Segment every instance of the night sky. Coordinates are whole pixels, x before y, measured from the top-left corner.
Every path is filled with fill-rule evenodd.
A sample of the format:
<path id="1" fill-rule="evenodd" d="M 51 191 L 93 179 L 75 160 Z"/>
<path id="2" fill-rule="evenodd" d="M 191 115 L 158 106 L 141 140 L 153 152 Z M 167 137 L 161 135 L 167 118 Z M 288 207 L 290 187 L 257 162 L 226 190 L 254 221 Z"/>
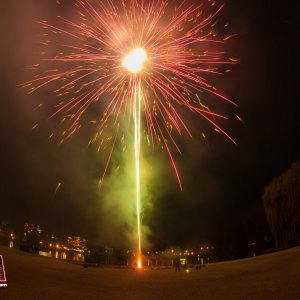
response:
<path id="1" fill-rule="evenodd" d="M 159 163 L 159 173 L 162 179 L 149 187 L 152 205 L 146 209 L 143 219 L 149 227 L 149 242 L 155 248 L 195 245 L 201 242 L 212 242 L 220 251 L 229 255 L 243 255 L 248 243 L 263 238 L 268 232 L 261 200 L 264 186 L 300 158 L 298 104 L 299 98 L 298 85 L 299 48 L 297 44 L 299 21 L 296 8 L 286 1 L 228 0 L 220 19 L 229 21 L 229 30 L 238 35 L 227 43 L 226 50 L 240 61 L 225 77 L 215 79 L 223 92 L 239 104 L 239 108 L 230 112 L 242 116 L 244 123 L 233 120 L 223 123 L 224 127 L 238 142 L 237 146 L 215 132 L 202 120 L 191 123 L 194 139 L 184 138 L 180 144 L 184 155 L 176 157 L 183 183 L 183 193 L 179 189 L 164 152 L 150 158 Z M 87 141 L 83 132 L 63 145 L 48 140 L 48 132 L 57 125 L 55 120 L 48 120 L 51 106 L 51 97 L 46 87 L 41 93 L 29 95 L 17 85 L 31 78 L 25 66 L 36 63 L 37 37 L 40 29 L 35 20 L 50 19 L 60 14 L 68 15 L 69 6 L 59 7 L 54 0 L 37 1 L 29 0 L 23 1 L 11 0 L 2 2 L 0 23 L 1 37 L 1 77 L 0 128 L 1 140 L 0 197 L 1 201 L 0 220 L 10 223 L 17 231 L 27 221 L 40 224 L 46 230 L 60 236 L 72 234 L 83 235 L 97 245 L 126 246 L 126 238 L 122 232 L 127 223 L 111 224 L 115 215 L 102 205 L 102 194 L 97 188 L 96 182 L 104 163 L 102 157 L 87 146 Z M 59 180 L 64 184 L 54 198 L 54 190 Z M 207 133 L 207 142 L 201 139 L 202 130 Z M 48 104 L 41 109 L 35 109 L 40 102 Z M 30 130 L 36 122 L 40 124 L 36 130 Z M 225 109 L 234 110 L 226 105 Z"/>

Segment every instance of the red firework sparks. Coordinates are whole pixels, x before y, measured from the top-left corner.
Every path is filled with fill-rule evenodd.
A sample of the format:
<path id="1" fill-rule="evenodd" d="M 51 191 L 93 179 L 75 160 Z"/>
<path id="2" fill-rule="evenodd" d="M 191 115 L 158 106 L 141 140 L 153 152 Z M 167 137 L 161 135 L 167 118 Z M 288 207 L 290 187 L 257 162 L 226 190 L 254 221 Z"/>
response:
<path id="1" fill-rule="evenodd" d="M 55 86 L 54 91 L 59 100 L 52 117 L 61 114 L 63 123 L 69 124 L 62 135 L 62 142 L 81 129 L 82 117 L 93 102 L 99 102 L 100 114 L 99 119 L 91 122 L 98 126 L 95 136 L 89 141 L 99 143 L 99 151 L 110 145 L 111 149 L 104 173 L 105 174 L 117 140 L 124 140 L 125 130 L 120 126 L 131 113 L 133 88 L 138 82 L 143 92 L 143 102 L 142 106 L 147 138 L 153 149 L 157 146 L 164 147 L 167 151 L 181 188 L 180 178 L 173 157 L 173 149 L 181 153 L 176 141 L 176 136 L 181 136 L 184 132 L 192 136 L 182 114 L 183 108 L 202 117 L 234 143 L 236 142 L 217 124 L 217 119 L 226 117 L 211 110 L 202 100 L 208 95 L 235 104 L 221 93 L 208 80 L 209 74 L 220 74 L 220 66 L 235 64 L 236 59 L 224 59 L 225 55 L 222 45 L 229 37 L 219 38 L 214 31 L 217 16 L 224 6 L 216 7 L 215 2 L 188 4 L 188 1 L 174 1 L 154 0 L 150 1 L 126 0 L 117 1 L 107 0 L 102 1 L 74 0 L 79 15 L 69 19 L 59 17 L 59 24 L 52 25 L 45 21 L 40 22 L 46 31 L 44 45 L 55 42 L 55 48 L 59 48 L 55 56 L 44 59 L 42 63 L 32 68 L 42 70 L 33 80 L 22 85 L 33 92 L 47 85 Z M 143 48 L 148 55 L 143 71 L 137 74 L 128 72 L 124 67 L 124 57 L 135 48 Z M 54 67 L 45 71 L 50 62 Z M 115 128 L 112 133 L 106 128 Z"/>

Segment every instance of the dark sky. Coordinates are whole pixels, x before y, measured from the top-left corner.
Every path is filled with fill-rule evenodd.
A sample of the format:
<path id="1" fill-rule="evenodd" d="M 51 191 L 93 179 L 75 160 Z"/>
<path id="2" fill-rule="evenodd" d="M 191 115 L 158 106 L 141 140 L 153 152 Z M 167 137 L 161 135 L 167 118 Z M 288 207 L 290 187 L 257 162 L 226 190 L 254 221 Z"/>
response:
<path id="1" fill-rule="evenodd" d="M 150 229 L 149 240 L 154 247 L 181 246 L 208 241 L 217 244 L 220 250 L 224 244 L 234 248 L 243 247 L 252 240 L 262 238 L 267 231 L 261 200 L 264 185 L 299 159 L 299 150 L 298 85 L 299 48 L 297 44 L 299 21 L 296 8 L 286 1 L 228 0 L 221 18 L 229 21 L 231 32 L 239 35 L 227 43 L 228 51 L 240 61 L 225 78 L 219 79 L 222 90 L 239 104 L 237 114 L 241 115 L 245 124 L 231 121 L 223 125 L 238 142 L 237 147 L 218 134 L 209 133 L 207 144 L 199 138 L 203 128 L 208 130 L 208 126 L 202 122 L 195 124 L 195 139 L 184 139 L 181 144 L 184 155 L 177 160 L 183 181 L 183 191 L 181 194 L 167 162 L 162 164 L 160 174 L 164 180 L 149 187 L 153 206 L 145 211 L 144 220 Z M 49 130 L 57 125 L 54 120 L 48 120 L 49 112 L 46 108 L 35 110 L 36 106 L 50 95 L 46 89 L 41 93 L 29 95 L 17 85 L 30 77 L 24 67 L 36 62 L 38 25 L 34 21 L 42 19 L 50 19 L 61 13 L 68 14 L 68 5 L 63 9 L 56 6 L 56 1 L 11 0 L 1 3 L 1 80 L 0 127 L 1 141 L 0 196 L 1 202 L 0 219 L 11 223 L 17 229 L 25 221 L 39 223 L 47 230 L 61 235 L 70 234 L 80 234 L 99 244 L 121 245 L 126 237 L 121 233 L 125 224 L 112 224 L 115 213 L 101 205 L 103 195 L 97 190 L 95 182 L 103 164 L 102 158 L 86 146 L 86 141 L 81 134 L 61 146 L 46 139 Z M 54 198 L 53 193 L 58 180 L 63 182 L 62 188 Z M 157 153 L 157 162 L 166 160 L 164 154 Z M 42 123 L 37 130 L 30 130 L 36 122 Z"/>

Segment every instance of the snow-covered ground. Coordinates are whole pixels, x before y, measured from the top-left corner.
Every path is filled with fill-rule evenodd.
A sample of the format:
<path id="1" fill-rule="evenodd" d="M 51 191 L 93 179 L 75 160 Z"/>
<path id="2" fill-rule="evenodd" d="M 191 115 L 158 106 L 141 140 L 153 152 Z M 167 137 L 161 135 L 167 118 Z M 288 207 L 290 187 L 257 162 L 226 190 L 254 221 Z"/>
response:
<path id="1" fill-rule="evenodd" d="M 177 273 L 173 270 L 148 270 L 136 271 L 127 269 L 87 268 L 77 265 L 10 249 L 0 246 L 0 254 L 3 254 L 6 267 L 7 282 L 8 288 L 0 288 L 0 299 L 12 300 L 17 299 L 96 299 L 129 299 L 133 300 L 178 299 L 231 299 L 282 299 L 286 300 L 293 299 L 300 299 L 300 247 L 257 257 L 241 260 L 208 265 L 198 271 L 192 269 L 190 273 Z"/>

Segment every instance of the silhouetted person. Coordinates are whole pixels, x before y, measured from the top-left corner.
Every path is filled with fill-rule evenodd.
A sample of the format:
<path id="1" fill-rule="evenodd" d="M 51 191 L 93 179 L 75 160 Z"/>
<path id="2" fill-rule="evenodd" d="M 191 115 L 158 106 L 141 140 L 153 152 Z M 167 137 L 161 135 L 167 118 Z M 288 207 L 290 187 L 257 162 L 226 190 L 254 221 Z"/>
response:
<path id="1" fill-rule="evenodd" d="M 181 258 L 177 257 L 175 259 L 175 270 L 176 272 L 180 272 L 180 259 Z"/>

